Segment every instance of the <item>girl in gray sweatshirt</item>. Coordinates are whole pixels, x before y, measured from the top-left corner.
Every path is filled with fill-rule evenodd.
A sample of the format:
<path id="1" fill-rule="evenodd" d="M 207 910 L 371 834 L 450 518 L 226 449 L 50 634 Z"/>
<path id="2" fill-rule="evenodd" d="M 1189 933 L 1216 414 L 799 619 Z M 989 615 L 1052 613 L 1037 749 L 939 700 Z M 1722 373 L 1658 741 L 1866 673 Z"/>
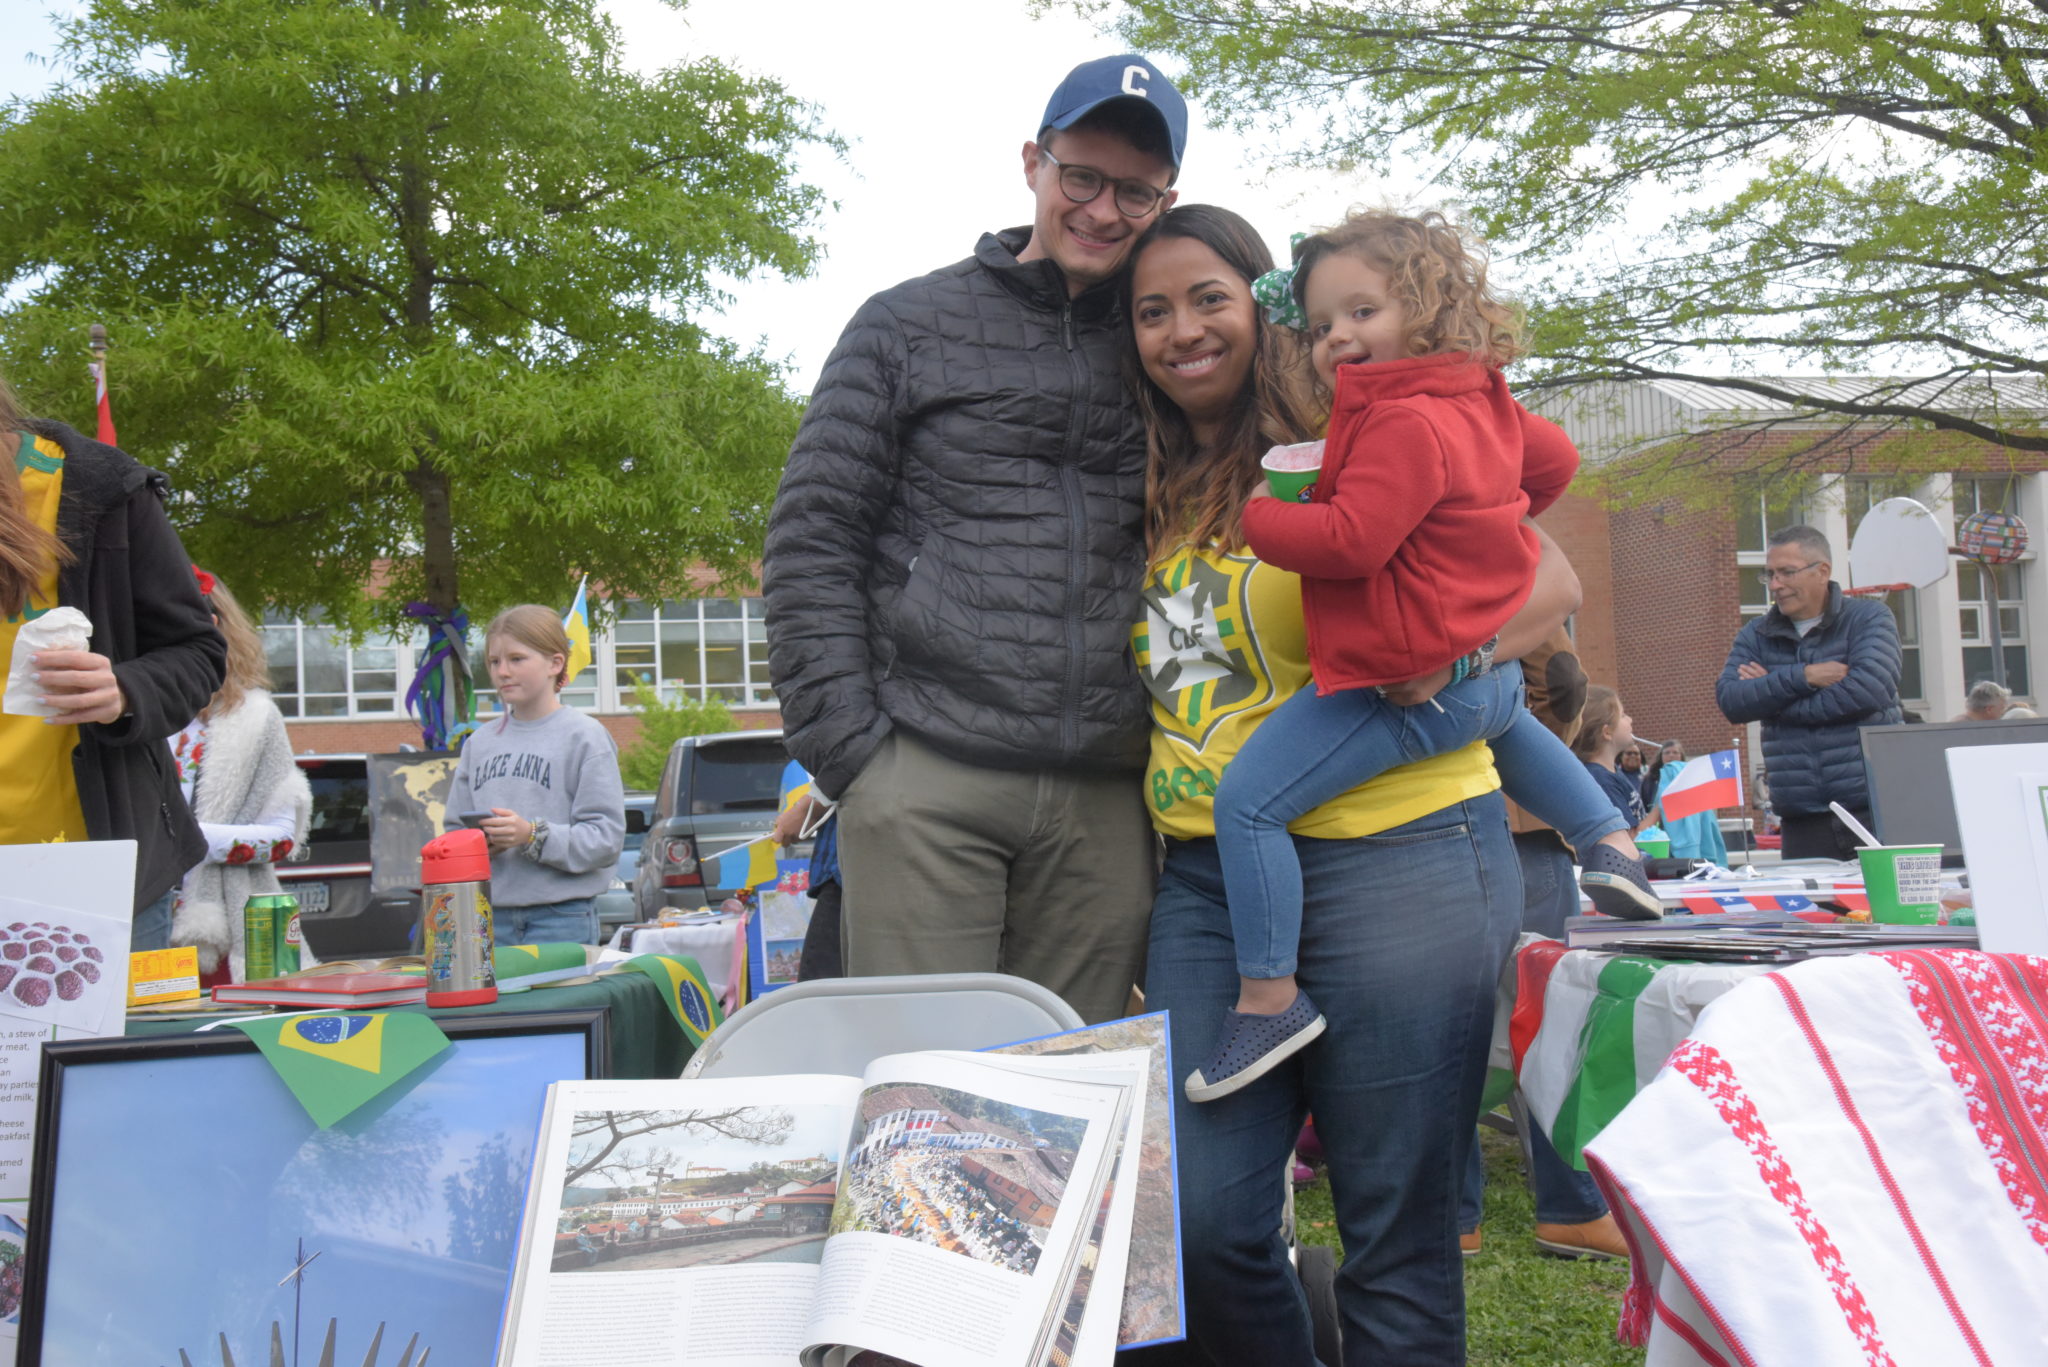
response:
<path id="1" fill-rule="evenodd" d="M 490 622 L 485 639 L 486 663 L 505 710 L 465 741 L 450 789 L 446 825 L 475 824 L 491 846 L 491 895 L 495 942 L 501 945 L 554 942 L 594 943 L 598 929 L 592 899 L 609 885 L 624 841 L 623 790 L 614 741 L 598 722 L 559 702 L 571 645 L 559 618 L 546 606 L 528 604 L 506 610 Z"/>

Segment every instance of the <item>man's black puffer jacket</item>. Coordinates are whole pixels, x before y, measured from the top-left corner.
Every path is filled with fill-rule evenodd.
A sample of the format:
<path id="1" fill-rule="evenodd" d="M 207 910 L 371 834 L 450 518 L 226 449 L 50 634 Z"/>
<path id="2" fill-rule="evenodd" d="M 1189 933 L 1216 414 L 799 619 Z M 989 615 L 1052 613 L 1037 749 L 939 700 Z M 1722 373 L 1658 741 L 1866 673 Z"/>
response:
<path id="1" fill-rule="evenodd" d="M 1141 568 L 1144 442 L 1136 411 L 1118 376 L 1121 319 L 1112 286 L 1098 286 L 1069 301 L 1062 274 L 1051 261 L 1016 262 L 1027 231 L 983 236 L 972 258 L 874 296 L 857 312 L 825 367 L 794 444 L 770 521 L 763 567 L 771 664 L 789 749 L 829 795 L 842 793 L 892 726 L 965 763 L 1005 768 L 1139 769 L 1146 740 L 1145 698 L 1128 651 Z"/>

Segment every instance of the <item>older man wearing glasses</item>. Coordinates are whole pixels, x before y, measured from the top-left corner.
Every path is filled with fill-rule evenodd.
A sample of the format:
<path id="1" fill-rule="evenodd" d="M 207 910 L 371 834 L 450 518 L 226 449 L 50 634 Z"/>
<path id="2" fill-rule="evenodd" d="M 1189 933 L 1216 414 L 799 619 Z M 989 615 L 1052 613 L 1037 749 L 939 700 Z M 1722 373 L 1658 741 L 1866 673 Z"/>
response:
<path id="1" fill-rule="evenodd" d="M 1831 577 L 1831 547 L 1820 531 L 1800 524 L 1772 534 L 1761 577 L 1776 606 L 1743 627 L 1734 644 L 1716 688 L 1717 704 L 1731 723 L 1762 722 L 1764 757 L 1773 803 L 1783 823 L 1783 858 L 1853 858 L 1857 841 L 1828 807 L 1836 801 L 1870 825 L 1869 798 L 1858 730 L 1863 726 L 1901 721 L 1898 693 L 1901 654 L 1894 617 L 1881 601 L 1847 597 Z"/>
<path id="2" fill-rule="evenodd" d="M 1187 129 L 1183 98 L 1148 59 L 1120 55 L 1082 64 L 1062 81 L 1022 149 L 1022 176 L 1035 202 L 1031 226 L 982 236 L 971 257 L 873 296 L 853 318 L 823 372 L 792 450 L 767 534 L 764 573 L 771 665 L 790 749 L 825 795 L 841 799 L 839 841 L 847 967 L 853 975 L 1002 970 L 1044 983 L 1093 1022 L 1120 1014 L 1143 958 L 1155 849 L 1137 778 L 1146 753 L 1146 705 L 1128 657 L 1128 626 L 1139 614 L 1145 445 L 1138 417 L 1119 377 L 1121 329 L 1114 282 L 1136 239 L 1172 202 Z"/>

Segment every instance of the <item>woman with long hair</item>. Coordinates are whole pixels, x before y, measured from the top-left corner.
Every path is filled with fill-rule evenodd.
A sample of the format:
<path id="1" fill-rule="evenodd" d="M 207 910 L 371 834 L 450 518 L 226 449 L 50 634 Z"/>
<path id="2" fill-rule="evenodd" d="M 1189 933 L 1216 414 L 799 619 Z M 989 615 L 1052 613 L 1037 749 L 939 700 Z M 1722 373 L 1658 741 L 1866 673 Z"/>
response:
<path id="1" fill-rule="evenodd" d="M 311 810 L 310 784 L 294 760 L 283 717 L 271 697 L 269 673 L 259 633 L 225 583 L 195 566 L 193 573 L 227 645 L 227 676 L 206 707 L 171 740 L 170 748 L 185 797 L 207 841 L 206 857 L 188 872 L 174 902 L 171 943 L 197 947 L 202 973 L 220 981 L 239 982 L 245 978 L 242 909 L 249 897 L 281 892 L 275 864 L 289 858 L 303 858 Z"/>
<path id="2" fill-rule="evenodd" d="M 196 715 L 222 681 L 226 652 L 164 507 L 168 481 L 118 449 L 86 438 L 63 423 L 26 417 L 0 379 L 0 454 L 12 459 L 0 468 L 0 660 L 12 660 L 22 626 L 58 607 L 76 608 L 93 628 L 85 650 L 43 649 L 25 667 L 49 716 L 0 715 L 0 843 L 94 840 L 136 841 L 133 948 L 161 948 L 168 942 L 171 893 L 186 870 L 205 854 L 206 844 L 184 801 L 163 743 Z"/>
<path id="3" fill-rule="evenodd" d="M 1212 1363 L 1312 1364 L 1309 1318 L 1281 1236 L 1283 1164 L 1310 1109 L 1326 1152 L 1345 1258 L 1337 1288 L 1345 1363 L 1464 1361 L 1458 1190 L 1486 1070 L 1496 979 L 1521 922 L 1520 877 L 1487 747 L 1478 743 L 1390 770 L 1308 812 L 1291 826 L 1304 892 L 1297 975 L 1327 1018 L 1323 1040 L 1230 1095 L 1198 1106 L 1175 1096 L 1181 1190 L 1203 1193 L 1183 1210 L 1191 1350 Z M 1148 568 L 1133 645 L 1155 721 L 1145 793 L 1167 850 L 1150 932 L 1146 1004 L 1168 1010 L 1175 1058 L 1203 1060 L 1215 1046 L 1240 985 L 1215 831 L 1216 781 L 1263 718 L 1312 682 L 1299 577 L 1261 562 L 1246 546 L 1240 517 L 1267 447 L 1314 437 L 1321 418 L 1305 388 L 1300 343 L 1262 316 L 1250 287 L 1273 263 L 1258 235 L 1235 213 L 1199 204 L 1170 210 L 1140 240 L 1126 288 L 1130 381 L 1148 426 Z M 1576 606 L 1577 584 L 1551 551 L 1529 606 L 1501 632 L 1500 658 L 1513 658 L 1543 639 Z M 1395 703 L 1420 703 L 1449 677 L 1388 686 Z"/>

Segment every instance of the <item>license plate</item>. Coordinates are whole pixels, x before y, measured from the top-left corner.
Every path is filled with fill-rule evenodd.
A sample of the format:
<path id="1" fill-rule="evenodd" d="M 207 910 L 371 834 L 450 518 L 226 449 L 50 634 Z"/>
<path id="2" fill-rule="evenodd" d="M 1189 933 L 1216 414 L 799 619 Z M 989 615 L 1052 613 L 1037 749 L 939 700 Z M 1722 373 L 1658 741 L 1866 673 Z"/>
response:
<path id="1" fill-rule="evenodd" d="M 330 887 L 326 882 L 305 881 L 294 883 L 286 890 L 298 900 L 301 913 L 325 913 L 329 907 Z"/>

